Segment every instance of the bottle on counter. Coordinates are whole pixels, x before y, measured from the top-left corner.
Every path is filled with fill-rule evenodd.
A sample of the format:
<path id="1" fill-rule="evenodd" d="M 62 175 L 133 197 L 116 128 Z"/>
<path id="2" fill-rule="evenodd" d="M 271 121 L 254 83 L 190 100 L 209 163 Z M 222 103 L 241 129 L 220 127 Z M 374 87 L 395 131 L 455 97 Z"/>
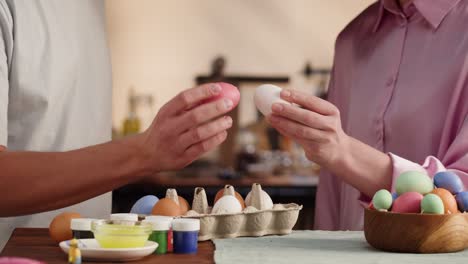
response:
<path id="1" fill-rule="evenodd" d="M 71 219 L 71 225 L 70 225 L 73 235 L 74 238 L 79 239 L 90 239 L 94 238 L 94 235 L 91 229 L 91 223 L 96 219 L 84 218 L 73 218 L 75 219 Z"/>

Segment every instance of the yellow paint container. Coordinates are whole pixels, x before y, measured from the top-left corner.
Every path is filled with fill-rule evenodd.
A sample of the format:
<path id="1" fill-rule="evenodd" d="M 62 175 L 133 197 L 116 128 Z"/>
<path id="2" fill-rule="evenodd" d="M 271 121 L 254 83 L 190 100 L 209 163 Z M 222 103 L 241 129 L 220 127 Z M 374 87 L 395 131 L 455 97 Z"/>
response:
<path id="1" fill-rule="evenodd" d="M 99 220 L 92 223 L 92 230 L 96 239 L 102 248 L 129 248 L 144 247 L 152 231 L 152 226 L 147 223 L 143 223 L 139 221 L 111 220 Z"/>

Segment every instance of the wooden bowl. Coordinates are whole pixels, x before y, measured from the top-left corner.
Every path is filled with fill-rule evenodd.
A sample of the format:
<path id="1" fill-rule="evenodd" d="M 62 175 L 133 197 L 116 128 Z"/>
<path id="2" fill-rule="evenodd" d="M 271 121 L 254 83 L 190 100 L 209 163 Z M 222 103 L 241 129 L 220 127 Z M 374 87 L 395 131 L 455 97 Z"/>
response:
<path id="1" fill-rule="evenodd" d="M 365 237 L 368 243 L 375 248 L 380 250 L 394 252 L 423 253 L 444 253 L 460 251 L 468 248 L 468 213 L 447 214 L 441 215 L 419 214 L 404 214 L 365 209 L 364 224 L 364 229 Z"/>

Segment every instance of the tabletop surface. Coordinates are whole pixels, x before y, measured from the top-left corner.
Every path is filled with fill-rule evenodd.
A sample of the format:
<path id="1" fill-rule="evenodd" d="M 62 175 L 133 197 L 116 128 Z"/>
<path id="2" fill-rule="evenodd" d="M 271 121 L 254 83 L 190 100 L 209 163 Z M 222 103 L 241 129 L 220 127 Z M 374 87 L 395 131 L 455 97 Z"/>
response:
<path id="1" fill-rule="evenodd" d="M 8 256 L 23 257 L 33 259 L 52 264 L 57 263 L 67 263 L 67 256 L 62 252 L 57 243 L 52 240 L 48 234 L 48 229 L 30 228 L 16 228 L 0 256 Z M 187 255 L 182 255 L 169 253 L 164 255 L 152 255 L 136 262 L 139 263 L 163 263 L 167 264 L 176 263 L 214 263 L 214 244 L 210 241 L 205 242 L 200 242 L 198 252 L 197 254 Z M 102 264 L 107 262 L 95 262 Z M 92 262 L 84 261 L 87 263 L 94 263 Z"/>
<path id="2" fill-rule="evenodd" d="M 351 263 L 370 264 L 419 263 L 423 264 L 434 263 L 467 263 L 468 255 L 468 250 L 454 253 L 434 254 L 417 254 L 384 252 L 374 249 L 367 244 L 362 231 L 294 231 L 289 236 L 271 236 L 256 238 L 248 238 L 224 239 L 216 240 L 216 253 L 213 242 L 200 242 L 198 254 L 190 255 L 179 255 L 170 253 L 165 255 L 152 255 L 132 263 L 214 263 L 215 256 L 218 262 L 231 264 L 248 263 L 310 263 L 310 259 L 314 263 Z M 67 263 L 67 256 L 61 250 L 56 243 L 49 238 L 47 229 L 33 229 L 17 228 L 13 234 L 0 256 L 8 256 L 23 257 L 37 260 L 47 263 Z M 83 263 L 95 263 L 85 261 Z"/>

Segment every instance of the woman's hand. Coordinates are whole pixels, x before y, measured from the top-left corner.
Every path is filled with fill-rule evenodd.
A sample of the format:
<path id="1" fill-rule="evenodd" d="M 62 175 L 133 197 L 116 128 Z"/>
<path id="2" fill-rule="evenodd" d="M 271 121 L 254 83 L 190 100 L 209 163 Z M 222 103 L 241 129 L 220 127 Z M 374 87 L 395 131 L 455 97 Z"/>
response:
<path id="1" fill-rule="evenodd" d="M 268 119 L 269 123 L 282 134 L 297 141 L 304 148 L 307 158 L 325 167 L 332 166 L 346 152 L 349 138 L 344 132 L 341 126 L 340 112 L 333 104 L 307 93 L 295 90 L 283 90 L 281 94 L 281 98 L 287 101 L 301 106 L 302 108 L 296 106 L 278 103 L 273 104 L 272 109 L 272 114 Z"/>
<path id="2" fill-rule="evenodd" d="M 340 113 L 336 106 L 315 96 L 297 90 L 283 90 L 280 98 L 303 107 L 301 108 L 295 106 L 277 103 L 272 106 L 272 115 L 268 116 L 269 123 L 283 135 L 292 138 L 304 148 L 307 158 L 317 163 L 363 193 L 370 197 L 379 189 L 389 189 L 391 184 L 392 163 L 390 157 L 384 153 L 349 136 L 343 130 L 341 124 Z"/>
<path id="3" fill-rule="evenodd" d="M 211 150 L 223 142 L 227 136 L 227 131 L 232 125 L 232 119 L 228 116 L 222 116 L 234 108 L 233 103 L 230 99 L 224 98 L 208 103 L 203 103 L 203 101 L 215 97 L 220 94 L 222 88 L 219 83 L 212 83 L 193 88 L 182 92 L 162 107 L 149 128 L 141 135 L 143 139 L 141 147 L 145 154 L 145 160 L 151 174 L 162 171 L 174 170 L 182 168 L 198 158 L 206 152 Z"/>

